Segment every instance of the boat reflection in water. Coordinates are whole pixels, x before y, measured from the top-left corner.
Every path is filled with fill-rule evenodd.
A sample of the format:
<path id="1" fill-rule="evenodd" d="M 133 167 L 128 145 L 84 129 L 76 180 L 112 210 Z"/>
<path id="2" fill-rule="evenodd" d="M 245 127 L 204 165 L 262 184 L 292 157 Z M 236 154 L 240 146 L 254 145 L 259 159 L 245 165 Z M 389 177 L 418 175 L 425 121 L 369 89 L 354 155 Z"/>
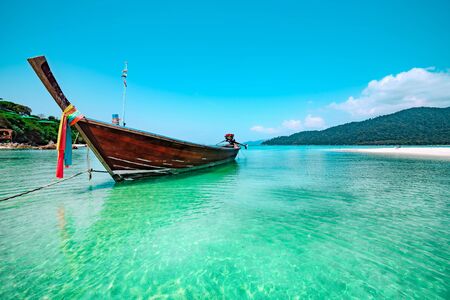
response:
<path id="1" fill-rule="evenodd" d="M 235 224 L 224 221 L 234 219 L 230 214 L 223 215 L 229 199 L 237 197 L 230 193 L 238 193 L 238 163 L 232 163 L 215 168 L 209 172 L 204 171 L 194 172 L 191 176 L 162 177 L 152 180 L 128 182 L 124 184 L 115 185 L 111 188 L 93 187 L 92 194 L 100 193 L 104 195 L 103 200 L 99 197 L 83 207 L 87 210 L 92 206 L 97 207 L 95 214 L 87 215 L 85 211 L 80 211 L 69 205 L 54 207 L 59 231 L 59 254 L 53 255 L 59 263 L 54 266 L 61 281 L 66 283 L 60 295 L 78 294 L 88 298 L 99 296 L 103 297 L 118 295 L 131 297 L 135 295 L 146 296 L 165 294 L 175 296 L 176 285 L 183 281 L 187 286 L 194 285 L 197 279 L 207 282 L 210 275 L 206 273 L 208 264 L 213 264 L 217 267 L 225 262 L 207 260 L 207 256 L 216 251 L 223 251 L 224 233 L 219 227 L 225 226 L 228 233 L 239 229 Z"/>

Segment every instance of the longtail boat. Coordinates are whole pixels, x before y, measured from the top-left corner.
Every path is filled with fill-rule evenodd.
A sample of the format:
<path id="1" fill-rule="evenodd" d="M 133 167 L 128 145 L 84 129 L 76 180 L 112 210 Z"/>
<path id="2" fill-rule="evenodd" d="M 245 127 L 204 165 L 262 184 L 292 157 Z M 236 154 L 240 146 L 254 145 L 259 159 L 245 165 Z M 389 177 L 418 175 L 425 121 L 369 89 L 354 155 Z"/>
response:
<path id="1" fill-rule="evenodd" d="M 229 144 L 225 146 L 208 146 L 170 138 L 164 136 L 94 120 L 84 116 L 74 125 L 90 148 L 114 180 L 118 182 L 128 179 L 132 179 L 173 174 L 215 166 L 234 161 L 240 149 L 239 143 Z M 50 94 L 54 99 L 63 112 L 72 104 L 65 96 L 50 69 L 48 62 L 44 56 L 32 57 L 28 61 Z"/>

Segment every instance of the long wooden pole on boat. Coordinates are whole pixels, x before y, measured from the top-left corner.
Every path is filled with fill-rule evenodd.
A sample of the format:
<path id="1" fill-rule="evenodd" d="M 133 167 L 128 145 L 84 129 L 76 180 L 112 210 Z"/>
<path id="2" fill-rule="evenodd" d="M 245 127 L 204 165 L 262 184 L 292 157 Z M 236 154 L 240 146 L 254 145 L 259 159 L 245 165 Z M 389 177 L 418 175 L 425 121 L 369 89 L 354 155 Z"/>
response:
<path id="1" fill-rule="evenodd" d="M 124 83 L 122 99 L 123 104 L 122 123 L 124 127 L 126 126 L 125 117 L 125 110 L 126 98 L 127 80 L 126 82 L 128 70 L 127 67 L 127 61 L 125 61 L 125 65 L 123 70 L 122 73 L 123 83 Z"/>
<path id="2" fill-rule="evenodd" d="M 44 56 L 38 56 L 27 59 L 28 61 L 50 94 L 61 109 L 63 111 L 71 104 L 65 96 L 51 71 L 47 61 Z M 95 145 L 80 126 L 80 122 L 90 122 L 85 118 L 78 123 L 74 125 L 78 131 L 86 142 L 88 146 L 94 153 L 110 175 L 116 181 L 120 181 L 122 180 L 120 176 L 115 174 L 114 173 L 104 159 Z"/>

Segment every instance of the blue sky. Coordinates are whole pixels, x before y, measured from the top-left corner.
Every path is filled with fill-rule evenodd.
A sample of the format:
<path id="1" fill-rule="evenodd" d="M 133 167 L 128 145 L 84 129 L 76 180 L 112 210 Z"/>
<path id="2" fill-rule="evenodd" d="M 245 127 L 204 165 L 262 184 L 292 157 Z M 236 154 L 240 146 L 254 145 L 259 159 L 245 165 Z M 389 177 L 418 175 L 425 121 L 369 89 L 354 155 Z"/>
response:
<path id="1" fill-rule="evenodd" d="M 287 134 L 302 130 L 319 129 L 350 121 L 363 119 L 413 106 L 450 106 L 450 82 L 448 69 L 450 65 L 450 1 L 425 1 L 111 1 L 0 1 L 1 32 L 0 97 L 28 105 L 37 113 L 59 114 L 57 108 L 26 62 L 27 57 L 45 54 L 67 97 L 84 113 L 93 118 L 110 121 L 112 113 L 121 113 L 121 72 L 124 60 L 129 62 L 127 124 L 132 127 L 203 143 L 220 141 L 224 132 L 234 132 L 240 140 L 252 140 Z"/>

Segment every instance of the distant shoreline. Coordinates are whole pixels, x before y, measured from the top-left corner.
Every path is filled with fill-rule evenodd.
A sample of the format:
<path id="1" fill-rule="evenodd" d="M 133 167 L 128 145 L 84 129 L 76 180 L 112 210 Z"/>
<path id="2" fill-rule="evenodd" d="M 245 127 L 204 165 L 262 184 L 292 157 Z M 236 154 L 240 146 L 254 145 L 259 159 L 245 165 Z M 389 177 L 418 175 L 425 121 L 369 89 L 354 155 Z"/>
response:
<path id="1" fill-rule="evenodd" d="M 439 158 L 443 158 L 450 159 L 450 147 L 439 147 L 410 147 L 374 148 L 335 149 L 331 151 L 340 152 L 361 153 L 374 154 L 390 155 L 401 156 L 428 157 Z"/>
<path id="2" fill-rule="evenodd" d="M 3 143 L 5 144 L 0 144 L 0 150 L 56 150 L 56 144 L 51 144 L 40 146 L 35 146 L 27 144 L 21 143 Z M 86 145 L 84 144 L 73 144 L 73 149 L 77 149 L 79 148 L 86 147 Z"/>

